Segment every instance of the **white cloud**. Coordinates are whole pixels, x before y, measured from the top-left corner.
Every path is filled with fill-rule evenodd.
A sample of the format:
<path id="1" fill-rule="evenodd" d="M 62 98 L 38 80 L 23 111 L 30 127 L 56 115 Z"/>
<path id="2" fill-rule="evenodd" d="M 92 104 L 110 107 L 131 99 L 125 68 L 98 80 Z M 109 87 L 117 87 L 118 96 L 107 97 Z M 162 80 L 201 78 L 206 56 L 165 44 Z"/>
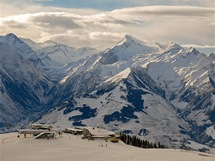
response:
<path id="1" fill-rule="evenodd" d="M 215 52 L 215 45 L 199 45 L 191 44 L 187 44 L 185 45 L 181 45 L 184 47 L 191 47 L 205 49 L 214 49 Z"/>
<path id="2" fill-rule="evenodd" d="M 181 5 L 179 4 L 189 5 L 200 6 L 211 7 L 211 8 L 215 7 L 215 1 L 213 0 L 170 0 L 170 3 L 171 1 L 173 5 Z"/>
<path id="3" fill-rule="evenodd" d="M 121 1 L 125 2 L 126 1 L 126 2 L 132 4 L 132 2 L 135 6 L 135 4 L 138 5 L 150 6 L 155 5 L 161 5 L 178 6 L 192 6 L 207 7 L 211 7 L 211 8 L 215 7 L 215 1 L 213 0 L 134 0 L 136 1 L 132 0 L 117 0 L 117 1 Z"/>
<path id="4" fill-rule="evenodd" d="M 24 4 L 20 7 L 16 7 L 16 4 L 12 5 L 8 5 L 4 2 L 4 10 L 1 19 L 0 34 L 5 34 L 13 32 L 19 36 L 33 39 L 35 41 L 45 41 L 49 39 L 74 46 L 90 46 L 102 48 L 108 47 L 121 39 L 126 34 L 130 34 L 139 39 L 154 42 L 164 42 L 175 41 L 181 44 L 210 45 L 214 45 L 214 39 L 215 35 L 214 26 L 215 28 L 214 11 L 212 8 L 202 7 L 180 6 L 151 6 L 128 8 L 111 11 L 101 11 L 89 9 L 70 9 L 51 7 L 46 7 L 29 3 L 28 5 Z M 13 10 L 7 11 L 4 11 L 9 8 Z"/>
<path id="5" fill-rule="evenodd" d="M 54 0 L 32 0 L 35 2 L 52 2 Z"/>
<path id="6" fill-rule="evenodd" d="M 117 39 L 120 39 L 123 35 L 124 34 L 109 32 L 92 32 L 90 33 L 89 34 L 89 38 L 92 40 L 101 40 L 101 37 L 106 38 L 104 39 L 106 42 L 106 39 L 113 39 L 113 41 Z"/>
<path id="7" fill-rule="evenodd" d="M 206 17 L 212 18 L 214 15 L 214 9 L 210 8 L 200 7 L 180 6 L 147 6 L 143 7 L 138 7 L 121 9 L 115 10 L 111 12 L 111 16 L 112 15 L 115 17 L 126 19 L 130 18 L 134 20 L 134 16 L 138 16 L 135 18 L 139 18 L 139 19 L 143 18 L 147 18 L 148 16 L 156 18 L 156 16 L 161 17 L 161 16 L 180 17 L 186 17 L 190 18 L 193 17 L 197 17 L 208 18 Z"/>

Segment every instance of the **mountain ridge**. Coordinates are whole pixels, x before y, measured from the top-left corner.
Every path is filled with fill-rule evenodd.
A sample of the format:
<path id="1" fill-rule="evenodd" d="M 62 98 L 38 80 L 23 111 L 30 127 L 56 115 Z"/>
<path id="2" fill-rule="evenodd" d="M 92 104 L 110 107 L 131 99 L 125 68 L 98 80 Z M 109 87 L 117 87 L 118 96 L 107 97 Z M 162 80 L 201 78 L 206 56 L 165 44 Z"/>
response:
<path id="1" fill-rule="evenodd" d="M 36 70 L 40 71 L 44 77 L 53 87 L 43 96 L 54 94 L 51 99 L 52 104 L 45 109 L 50 112 L 40 113 L 41 117 L 37 118 L 37 122 L 49 123 L 56 127 L 65 126 L 102 126 L 117 131 L 123 131 L 132 134 L 138 134 L 142 137 L 152 140 L 166 142 L 171 146 L 190 146 L 190 142 L 194 141 L 207 147 L 205 151 L 209 151 L 208 146 L 215 149 L 214 124 L 215 120 L 214 116 L 215 106 L 215 54 L 206 55 L 193 48 L 184 48 L 176 43 L 172 43 L 165 45 L 160 45 L 157 43 L 153 45 L 142 42 L 131 36 L 127 35 L 113 47 L 99 53 L 93 54 L 89 52 L 86 57 L 79 52 L 76 53 L 77 58 L 69 60 L 59 65 L 54 64 L 61 61 L 57 58 L 62 56 L 63 52 L 54 52 L 56 58 L 52 57 L 50 51 L 59 51 L 63 45 L 51 46 L 49 50 L 33 49 L 28 45 L 29 52 L 23 54 L 30 53 L 34 55 L 43 62 L 46 69 L 38 65 L 26 56 L 21 56 L 27 61 L 34 66 Z M 71 54 L 72 49 L 66 50 L 62 50 L 67 54 Z M 25 72 L 25 69 L 19 64 L 21 72 Z M 23 82 L 25 77 L 19 79 L 19 82 Z M 6 90 L 1 85 L 0 90 Z M 1 43 L 5 38 L 0 37 Z M 14 102 L 10 100 L 12 108 Z M 16 47 L 9 49 L 14 51 Z M 5 95 L 4 98 L 9 97 L 9 95 Z M 140 135 L 144 131 L 144 135 Z M 53 66 L 48 63 L 53 63 Z M 1 73 L 1 79 L 3 78 Z"/>

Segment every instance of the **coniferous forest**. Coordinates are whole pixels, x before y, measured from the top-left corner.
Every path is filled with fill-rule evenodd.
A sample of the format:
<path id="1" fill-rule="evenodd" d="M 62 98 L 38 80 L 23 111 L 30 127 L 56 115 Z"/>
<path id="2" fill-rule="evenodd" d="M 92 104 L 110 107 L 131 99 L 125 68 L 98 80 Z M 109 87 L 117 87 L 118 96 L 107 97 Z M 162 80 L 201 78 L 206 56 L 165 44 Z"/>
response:
<path id="1" fill-rule="evenodd" d="M 159 142 L 150 142 L 146 140 L 142 140 L 136 136 L 132 136 L 122 133 L 120 133 L 120 140 L 122 140 L 125 144 L 130 145 L 137 147 L 144 148 L 168 148 L 168 147 L 163 145 Z"/>

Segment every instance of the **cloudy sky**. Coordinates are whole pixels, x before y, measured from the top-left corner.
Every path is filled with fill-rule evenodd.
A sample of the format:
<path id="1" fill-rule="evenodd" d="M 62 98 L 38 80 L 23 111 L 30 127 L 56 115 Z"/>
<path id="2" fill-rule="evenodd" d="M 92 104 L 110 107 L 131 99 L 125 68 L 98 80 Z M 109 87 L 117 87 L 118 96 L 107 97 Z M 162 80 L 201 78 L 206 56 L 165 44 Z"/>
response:
<path id="1" fill-rule="evenodd" d="M 127 0 L 1 0 L 0 5 L 0 35 L 4 35 L 10 33 L 14 33 L 21 37 L 29 38 L 37 42 L 43 42 L 50 39 L 58 42 L 65 43 L 71 46 L 77 47 L 86 46 L 90 46 L 98 48 L 105 48 L 113 45 L 121 39 L 127 34 L 132 35 L 138 39 L 150 42 L 160 42 L 165 43 L 172 42 L 176 42 L 182 45 L 191 45 L 200 48 L 215 48 L 215 0 Z"/>

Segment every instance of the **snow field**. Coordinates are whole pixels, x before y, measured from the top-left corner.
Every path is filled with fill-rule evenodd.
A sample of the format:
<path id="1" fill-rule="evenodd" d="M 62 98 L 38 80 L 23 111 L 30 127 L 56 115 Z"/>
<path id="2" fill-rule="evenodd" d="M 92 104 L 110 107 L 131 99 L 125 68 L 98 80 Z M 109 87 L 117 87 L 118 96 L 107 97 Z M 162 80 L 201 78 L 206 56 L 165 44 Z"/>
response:
<path id="1" fill-rule="evenodd" d="M 122 142 L 116 143 L 106 142 L 102 140 L 98 140 L 90 141 L 81 139 L 81 136 L 76 136 L 68 134 L 63 134 L 63 138 L 51 139 L 41 139 L 36 140 L 31 137 L 23 138 L 23 136 L 17 139 L 17 133 L 1 134 L 0 136 L 1 140 L 0 145 L 1 155 L 0 157 L 1 161 L 52 161 L 123 161 L 163 161 L 214 161 L 215 156 L 209 154 L 197 152 L 168 149 L 143 149 L 130 146 L 126 145 Z"/>

